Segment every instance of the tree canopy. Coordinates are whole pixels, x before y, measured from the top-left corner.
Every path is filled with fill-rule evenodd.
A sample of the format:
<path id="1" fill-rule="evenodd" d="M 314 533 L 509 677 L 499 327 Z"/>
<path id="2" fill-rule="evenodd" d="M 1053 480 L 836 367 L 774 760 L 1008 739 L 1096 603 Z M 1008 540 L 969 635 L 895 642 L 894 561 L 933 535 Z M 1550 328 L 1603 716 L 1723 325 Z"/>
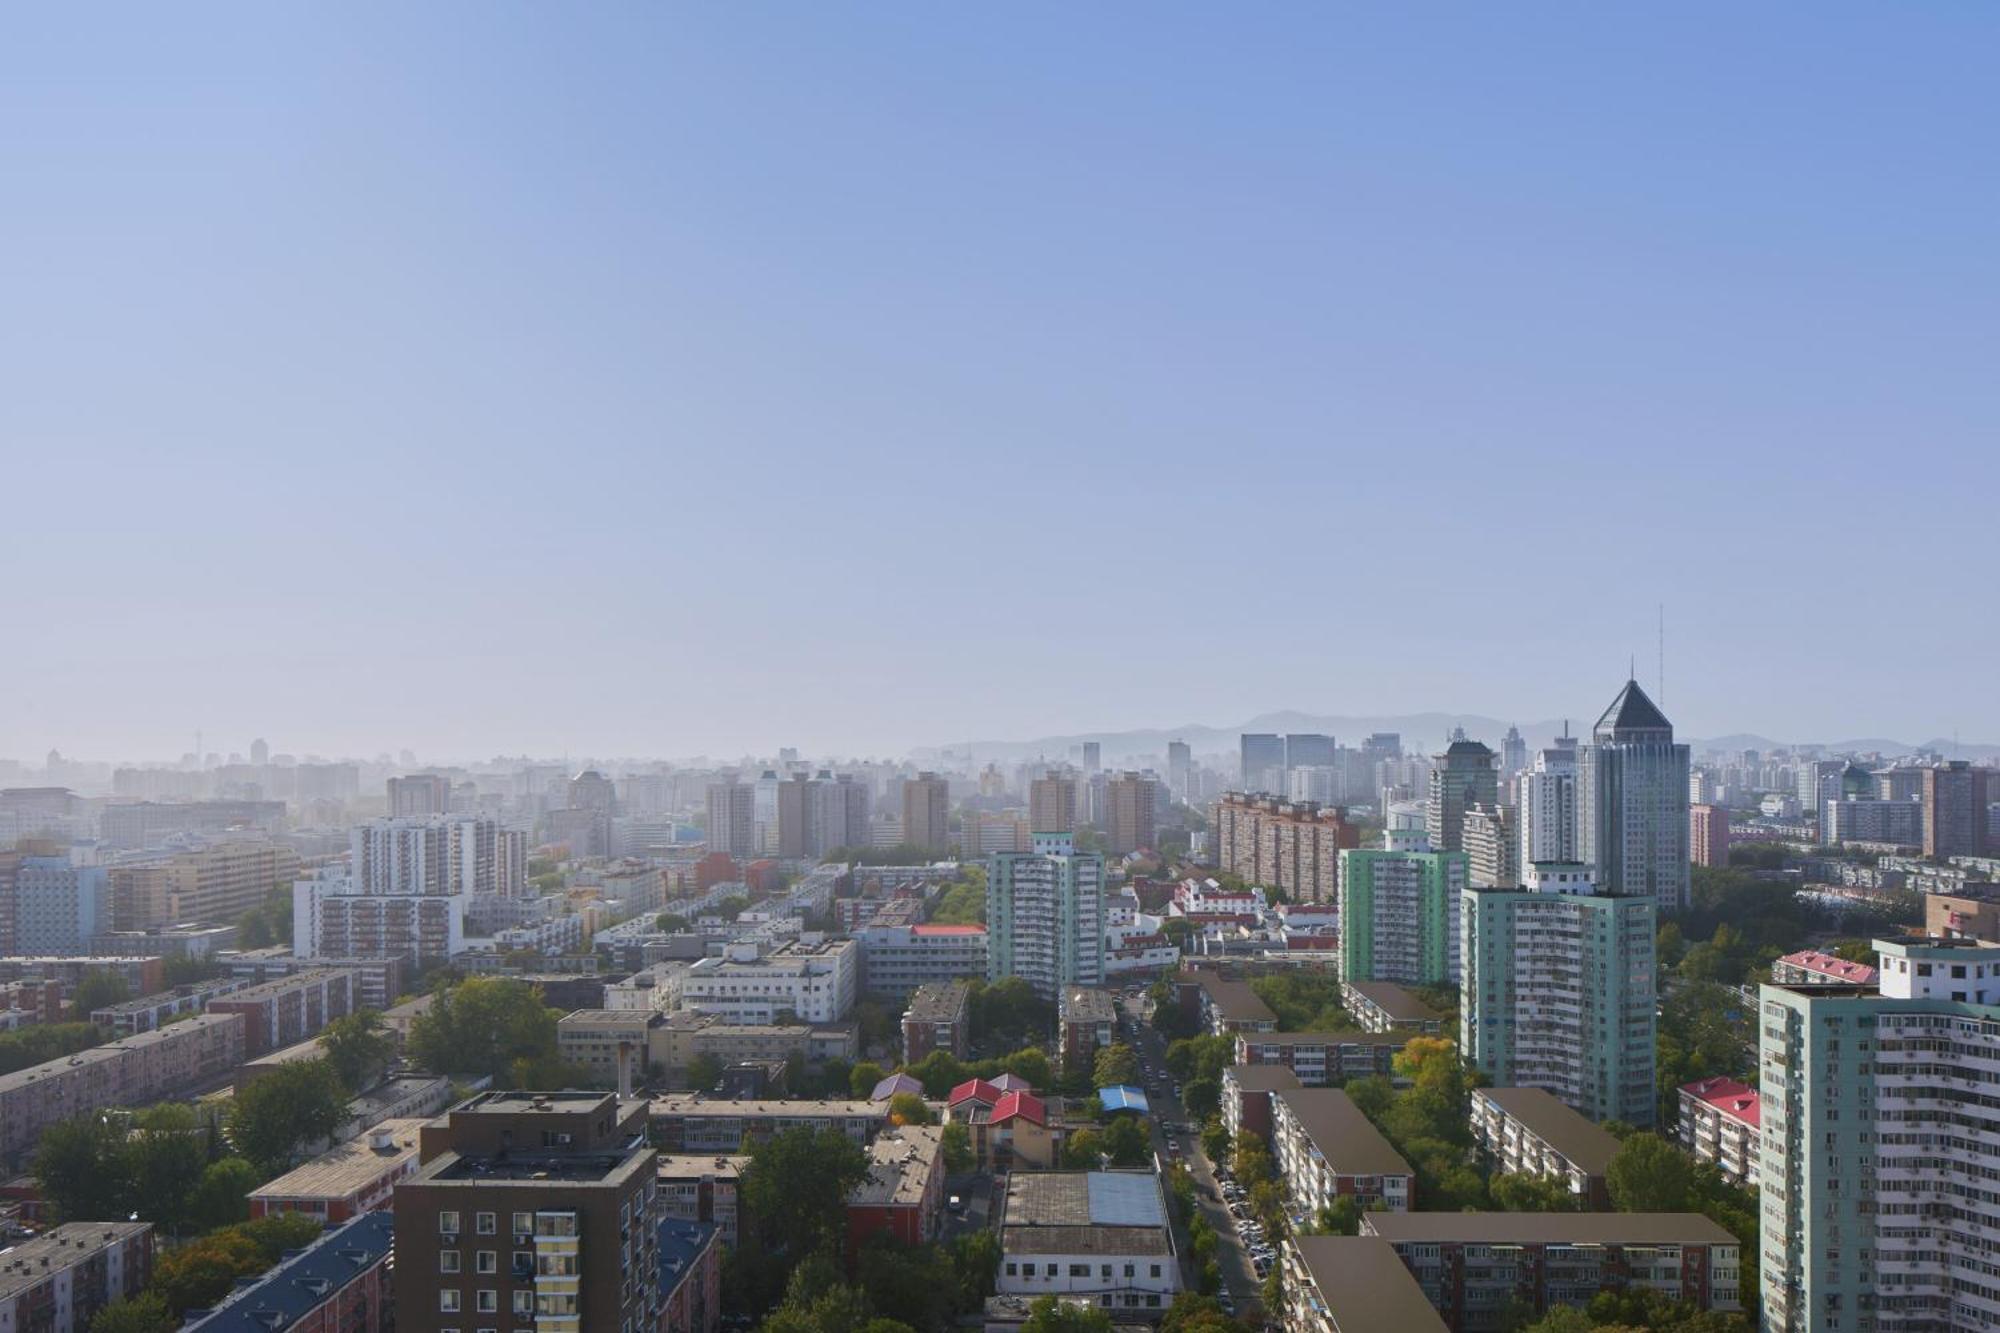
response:
<path id="1" fill-rule="evenodd" d="M 284 1064 L 240 1089 L 231 1101 L 226 1120 L 228 1138 L 239 1154 L 274 1175 L 289 1167 L 300 1149 L 331 1136 L 348 1118 L 347 1094 L 328 1059 L 321 1058 Z"/>
<path id="2" fill-rule="evenodd" d="M 500 1086 L 552 1086 L 562 1081 L 556 1041 L 558 1012 L 545 1006 L 539 988 L 509 977 L 470 977 L 437 993 L 429 1010 L 413 1021 L 407 1045 L 410 1056 L 432 1073 L 491 1077 Z"/>
<path id="3" fill-rule="evenodd" d="M 358 1094 L 375 1084 L 394 1058 L 396 1051 L 395 1037 L 388 1032 L 380 1012 L 365 1008 L 330 1022 L 319 1036 L 319 1043 L 341 1084 L 352 1094 Z"/>

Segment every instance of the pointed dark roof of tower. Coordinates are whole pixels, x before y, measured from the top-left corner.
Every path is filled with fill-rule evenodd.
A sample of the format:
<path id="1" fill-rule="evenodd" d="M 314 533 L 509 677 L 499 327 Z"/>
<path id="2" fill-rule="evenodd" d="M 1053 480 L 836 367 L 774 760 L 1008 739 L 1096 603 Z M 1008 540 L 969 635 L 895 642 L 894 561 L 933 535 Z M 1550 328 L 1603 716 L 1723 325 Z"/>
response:
<path id="1" fill-rule="evenodd" d="M 1595 734 L 1600 739 L 1637 739 L 1648 733 L 1657 733 L 1671 739 L 1672 724 L 1632 678 L 1626 684 L 1596 723 Z"/>

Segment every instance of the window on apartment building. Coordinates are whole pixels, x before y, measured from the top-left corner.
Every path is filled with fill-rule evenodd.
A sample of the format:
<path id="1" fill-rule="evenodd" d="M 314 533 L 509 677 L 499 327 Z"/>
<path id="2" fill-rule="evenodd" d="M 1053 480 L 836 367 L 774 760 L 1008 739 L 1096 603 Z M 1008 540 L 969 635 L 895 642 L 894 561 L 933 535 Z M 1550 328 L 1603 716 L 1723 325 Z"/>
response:
<path id="1" fill-rule="evenodd" d="M 460 1292 L 453 1288 L 442 1288 L 439 1292 L 439 1311 L 446 1313 L 457 1313 L 460 1309 Z"/>
<path id="2" fill-rule="evenodd" d="M 497 1227 L 496 1213 L 483 1211 L 476 1214 L 476 1230 L 478 1235 L 491 1235 L 496 1233 Z"/>
<path id="3" fill-rule="evenodd" d="M 460 1272 L 460 1253 L 456 1250 L 440 1250 L 439 1255 L 439 1272 L 445 1274 L 455 1274 Z"/>
<path id="4" fill-rule="evenodd" d="M 491 1275 L 497 1273 L 497 1252 L 492 1250 L 478 1250 L 475 1256 L 475 1273 L 481 1275 Z"/>
<path id="5" fill-rule="evenodd" d="M 461 1230 L 460 1221 L 460 1213 L 455 1210 L 443 1210 L 438 1213 L 439 1225 L 439 1232 L 444 1233 L 456 1233 Z"/>

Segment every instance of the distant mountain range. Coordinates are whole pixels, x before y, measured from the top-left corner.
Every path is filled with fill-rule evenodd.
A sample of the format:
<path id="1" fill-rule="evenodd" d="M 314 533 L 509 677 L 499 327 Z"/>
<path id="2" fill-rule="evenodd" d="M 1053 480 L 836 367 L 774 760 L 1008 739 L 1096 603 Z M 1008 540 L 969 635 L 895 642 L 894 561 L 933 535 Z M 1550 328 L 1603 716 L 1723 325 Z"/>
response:
<path id="1" fill-rule="evenodd" d="M 1090 741 L 1099 742 L 1106 766 L 1130 760 L 1163 758 L 1169 740 L 1182 740 L 1198 755 L 1236 754 L 1241 733 L 1312 733 L 1333 735 L 1342 744 L 1357 745 L 1373 732 L 1399 733 L 1406 751 L 1438 752 L 1454 727 L 1462 727 L 1468 737 L 1497 748 L 1510 723 L 1481 715 L 1434 712 L 1393 715 L 1322 715 L 1290 710 L 1262 714 L 1227 728 L 1194 723 L 1181 727 L 1044 736 L 1027 740 L 973 740 L 916 750 L 913 755 L 921 762 L 946 754 L 971 757 L 978 762 L 1068 758 L 1072 747 Z M 1824 741 L 1781 741 L 1755 734 L 1741 733 L 1710 738 L 1682 737 L 1698 756 L 1706 751 L 1775 750 L 1816 743 L 1829 753 L 1878 753 L 1892 757 L 1928 750 L 1984 762 L 2000 759 L 2000 745 L 1935 739 L 1917 744 L 1886 738 L 1859 738 Z M 1548 745 L 1567 727 L 1572 735 L 1586 736 L 1596 717 L 1516 723 L 1530 749 Z"/>

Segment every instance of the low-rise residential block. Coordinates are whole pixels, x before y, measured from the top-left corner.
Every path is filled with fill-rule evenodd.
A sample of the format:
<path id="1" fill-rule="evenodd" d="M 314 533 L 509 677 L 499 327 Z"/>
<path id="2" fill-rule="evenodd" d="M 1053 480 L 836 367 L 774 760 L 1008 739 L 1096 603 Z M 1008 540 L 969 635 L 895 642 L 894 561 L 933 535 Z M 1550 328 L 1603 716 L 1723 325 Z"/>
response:
<path id="1" fill-rule="evenodd" d="M 1557 1306 L 1582 1306 L 1600 1291 L 1642 1286 L 1703 1311 L 1731 1312 L 1740 1309 L 1740 1248 L 1735 1236 L 1709 1218 L 1691 1213 L 1381 1212 L 1364 1215 L 1360 1232 L 1387 1240 L 1453 1333 L 1479 1333 L 1511 1327 L 1524 1309 L 1533 1320 Z"/>
<path id="2" fill-rule="evenodd" d="M 1332 1088 L 1303 1088 L 1276 1093 L 1271 1100 L 1273 1121 L 1272 1154 L 1295 1210 L 1312 1218 L 1342 1195 L 1353 1195 L 1366 1209 L 1405 1210 L 1414 1205 L 1415 1172 L 1343 1090 Z"/>
<path id="3" fill-rule="evenodd" d="M 1681 1144 L 1696 1160 L 1713 1163 L 1726 1181 L 1750 1187 L 1760 1184 L 1761 1092 L 1743 1082 L 1725 1077 L 1715 1077 L 1682 1084 L 1679 1089 L 1679 1135 Z"/>
<path id="4" fill-rule="evenodd" d="M 1443 1030 L 1445 1016 L 1421 1000 L 1409 989 L 1395 982 L 1362 980 L 1345 982 L 1342 987 L 1343 1004 L 1365 1032 L 1403 1031 L 1411 1035 L 1439 1035 Z"/>
<path id="5" fill-rule="evenodd" d="M 1544 1090 L 1527 1088 L 1475 1088 L 1470 1099 L 1473 1134 L 1492 1160 L 1494 1171 L 1532 1176 L 1558 1182 L 1591 1209 L 1610 1208 L 1605 1171 L 1621 1145 L 1615 1137 Z"/>

